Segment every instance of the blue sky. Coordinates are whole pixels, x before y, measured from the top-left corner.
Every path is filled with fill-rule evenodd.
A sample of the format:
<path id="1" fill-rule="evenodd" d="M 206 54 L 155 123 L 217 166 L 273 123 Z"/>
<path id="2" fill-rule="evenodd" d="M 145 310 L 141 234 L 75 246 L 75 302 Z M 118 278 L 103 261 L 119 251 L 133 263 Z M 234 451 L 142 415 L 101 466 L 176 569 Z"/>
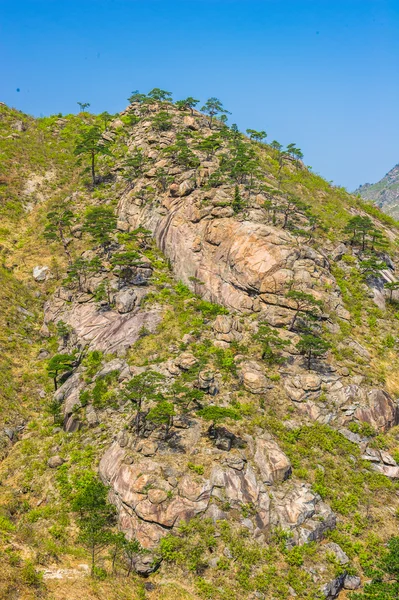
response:
<path id="1" fill-rule="evenodd" d="M 173 92 L 175 100 L 190 95 L 204 100 L 211 96 L 219 97 L 233 114 L 229 119 L 245 131 L 247 127 L 267 130 L 269 141 L 276 139 L 284 144 L 294 142 L 304 151 L 306 164 L 328 179 L 351 190 L 361 183 L 377 181 L 399 160 L 399 0 L 79 0 L 0 0 L 0 53 L 1 59 L 0 100 L 33 115 L 75 112 L 79 101 L 91 103 L 91 110 L 115 112 L 123 109 L 132 90 L 147 91 L 153 87 L 160 87 Z"/>

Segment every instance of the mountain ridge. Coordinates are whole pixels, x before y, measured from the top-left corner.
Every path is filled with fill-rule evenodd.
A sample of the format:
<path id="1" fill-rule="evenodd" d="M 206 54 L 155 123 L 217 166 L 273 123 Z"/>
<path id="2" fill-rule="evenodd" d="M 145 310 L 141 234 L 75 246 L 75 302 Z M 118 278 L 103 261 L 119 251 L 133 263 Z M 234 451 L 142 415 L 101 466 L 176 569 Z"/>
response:
<path id="1" fill-rule="evenodd" d="M 5 426 L 2 472 L 1 510 L 7 528 L 3 551 L 9 582 L 0 582 L 5 594 L 22 584 L 24 597 L 68 597 L 67 569 L 73 569 L 81 597 L 134 597 L 231 598 L 343 597 L 367 577 L 368 567 L 397 527 L 398 411 L 396 291 L 385 287 L 395 281 L 397 228 L 394 220 L 308 171 L 300 160 L 276 147 L 246 138 L 237 129 L 198 111 L 141 95 L 121 114 L 108 118 L 104 128 L 95 115 L 57 116 L 34 121 L 3 108 L 4 153 L 14 165 L 8 148 L 28 140 L 33 149 L 20 155 L 28 162 L 22 177 L 7 182 L 8 219 L 2 232 L 3 270 L 30 294 L 16 314 L 18 326 L 30 322 L 26 338 L 25 400 Z M 121 585 L 129 545 L 118 546 L 113 568 L 106 554 L 99 552 L 94 580 L 79 574 L 73 556 L 87 557 L 75 529 L 82 527 L 75 505 L 81 488 L 96 481 L 97 472 L 109 491 L 109 501 L 116 507 L 120 529 L 135 546 L 131 570 L 136 573 Z M 99 135 L 94 173 L 88 152 L 79 166 L 75 154 L 89 135 Z M 48 155 L 30 163 L 44 134 L 49 141 Z M 14 359 L 19 349 L 13 345 L 5 322 L 3 345 Z M 58 583 L 51 579 L 56 559 L 64 570 Z M 22 119 L 28 121 L 15 138 L 13 123 Z M 23 547 L 18 565 L 9 557 Z M 3 414 L 9 414 L 10 400 L 5 396 Z M 146 588 L 140 576 L 150 576 Z"/>

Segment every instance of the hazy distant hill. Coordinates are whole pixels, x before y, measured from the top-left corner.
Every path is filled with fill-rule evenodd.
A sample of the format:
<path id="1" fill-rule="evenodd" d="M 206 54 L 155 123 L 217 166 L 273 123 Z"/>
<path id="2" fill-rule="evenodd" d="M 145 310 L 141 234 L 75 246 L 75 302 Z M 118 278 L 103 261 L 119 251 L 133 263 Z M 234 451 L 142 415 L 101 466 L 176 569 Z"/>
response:
<path id="1" fill-rule="evenodd" d="M 387 173 L 380 181 L 374 184 L 367 183 L 359 187 L 355 192 L 358 193 L 365 199 L 372 200 L 385 212 L 396 218 L 399 218 L 399 163 L 394 168 Z"/>

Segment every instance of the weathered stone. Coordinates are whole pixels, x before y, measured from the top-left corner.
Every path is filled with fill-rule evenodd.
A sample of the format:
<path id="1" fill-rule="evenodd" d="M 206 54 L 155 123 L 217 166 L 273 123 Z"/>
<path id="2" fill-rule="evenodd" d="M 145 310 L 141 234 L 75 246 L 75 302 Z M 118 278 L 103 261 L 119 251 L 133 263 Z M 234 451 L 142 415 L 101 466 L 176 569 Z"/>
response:
<path id="1" fill-rule="evenodd" d="M 119 313 L 124 314 L 132 311 L 136 304 L 137 300 L 137 295 L 133 289 L 126 289 L 128 290 L 123 290 L 118 293 L 115 297 L 115 304 L 116 308 Z"/>
<path id="2" fill-rule="evenodd" d="M 318 395 L 321 389 L 321 379 L 317 374 L 307 373 L 284 379 L 284 388 L 290 399 L 296 402 L 303 402 Z"/>
<path id="3" fill-rule="evenodd" d="M 243 384 L 246 390 L 254 394 L 261 394 L 265 393 L 270 386 L 269 381 L 261 370 L 261 368 L 255 361 L 252 361 L 241 364 L 241 376 Z"/>
<path id="4" fill-rule="evenodd" d="M 355 590 L 359 588 L 361 584 L 361 580 L 360 577 L 351 575 L 346 575 L 344 581 L 343 587 L 347 590 Z"/>
<path id="5" fill-rule="evenodd" d="M 245 447 L 245 442 L 240 438 L 228 430 L 224 427 L 219 427 L 211 425 L 208 430 L 208 435 L 210 439 L 214 441 L 215 446 L 221 450 L 228 451 L 233 447 L 237 448 L 241 448 Z"/>
<path id="6" fill-rule="evenodd" d="M 263 482 L 271 486 L 273 483 L 283 481 L 289 477 L 291 473 L 291 464 L 288 458 L 281 450 L 276 442 L 272 440 L 260 439 L 258 438 L 256 442 L 256 451 L 254 457 L 255 462 L 260 471 Z"/>
<path id="7" fill-rule="evenodd" d="M 329 553 L 332 553 L 337 561 L 342 565 L 348 564 L 349 560 L 349 559 L 347 555 L 337 543 L 333 542 L 329 542 L 323 546 L 324 550 Z"/>
<path id="8" fill-rule="evenodd" d="M 38 282 L 44 282 L 48 277 L 50 272 L 49 267 L 45 266 L 35 266 L 33 269 L 33 278 Z"/>
<path id="9" fill-rule="evenodd" d="M 194 355 L 188 352 L 185 352 L 178 357 L 175 362 L 176 365 L 183 370 L 188 370 L 197 364 L 197 360 Z"/>
<path id="10" fill-rule="evenodd" d="M 376 429 L 384 432 L 399 423 L 399 412 L 397 403 L 391 398 L 387 392 L 379 389 L 372 389 L 367 394 L 366 406 L 361 406 L 357 408 L 354 414 L 355 418 L 362 422 L 366 422 Z"/>
<path id="11" fill-rule="evenodd" d="M 273 503 L 272 504 L 272 519 L 273 523 L 287 530 L 292 530 L 294 541 L 299 544 L 320 540 L 328 530 L 334 529 L 336 525 L 336 519 L 335 515 L 327 504 L 321 501 L 320 497 L 314 494 L 306 484 L 293 484 L 286 490 L 276 491 L 272 492 Z"/>
<path id="12" fill-rule="evenodd" d="M 153 504 L 160 504 L 166 500 L 168 496 L 167 497 L 167 493 L 163 490 L 159 489 L 150 489 L 148 492 L 148 497 L 149 501 Z"/>
<path id="13" fill-rule="evenodd" d="M 326 599 L 331 600 L 336 598 L 343 587 L 346 574 L 344 573 L 333 580 L 327 583 L 322 586 L 321 591 Z"/>
<path id="14" fill-rule="evenodd" d="M 50 468 L 57 468 L 63 465 L 65 461 L 64 459 L 57 455 L 50 457 L 47 463 Z"/>
<path id="15" fill-rule="evenodd" d="M 97 414 L 93 406 L 89 405 L 88 405 L 85 412 L 86 416 L 87 424 L 92 427 L 92 426 L 96 426 L 99 422 Z"/>

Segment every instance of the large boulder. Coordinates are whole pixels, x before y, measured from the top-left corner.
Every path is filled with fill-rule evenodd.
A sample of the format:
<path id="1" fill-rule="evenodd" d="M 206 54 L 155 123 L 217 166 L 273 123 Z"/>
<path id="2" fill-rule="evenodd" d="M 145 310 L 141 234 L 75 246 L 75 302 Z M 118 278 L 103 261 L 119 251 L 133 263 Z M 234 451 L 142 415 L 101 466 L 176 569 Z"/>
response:
<path id="1" fill-rule="evenodd" d="M 274 440 L 257 438 L 256 443 L 256 449 L 254 457 L 254 460 L 260 471 L 262 480 L 265 484 L 270 485 L 276 482 L 280 482 L 286 480 L 290 475 L 292 470 L 290 462 L 288 458 L 282 451 L 278 445 Z"/>

